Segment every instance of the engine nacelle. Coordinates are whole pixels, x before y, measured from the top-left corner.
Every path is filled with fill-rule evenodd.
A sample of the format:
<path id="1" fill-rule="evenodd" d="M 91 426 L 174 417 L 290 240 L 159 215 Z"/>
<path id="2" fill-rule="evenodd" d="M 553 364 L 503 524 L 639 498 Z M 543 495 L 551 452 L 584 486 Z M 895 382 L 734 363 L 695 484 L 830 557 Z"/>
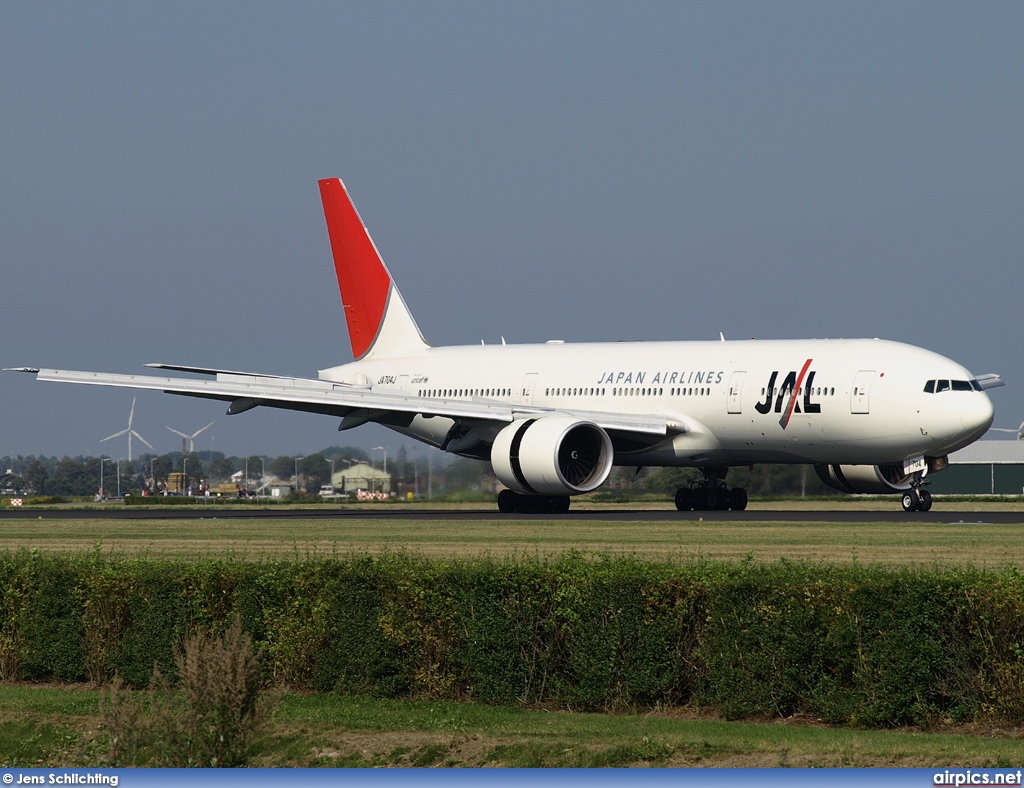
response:
<path id="1" fill-rule="evenodd" d="M 880 494 L 906 491 L 911 488 L 911 475 L 904 473 L 903 466 L 898 464 L 880 465 L 819 465 L 814 466 L 817 474 L 823 483 L 832 488 L 849 493 L 867 493 Z"/>
<path id="2" fill-rule="evenodd" d="M 523 494 L 556 495 L 575 495 L 593 491 L 605 481 L 612 468 L 614 454 L 611 440 L 605 431 L 596 424 L 564 415 L 554 415 L 516 421 L 502 429 L 494 441 L 491 450 L 491 463 L 497 478 L 510 489 Z"/>

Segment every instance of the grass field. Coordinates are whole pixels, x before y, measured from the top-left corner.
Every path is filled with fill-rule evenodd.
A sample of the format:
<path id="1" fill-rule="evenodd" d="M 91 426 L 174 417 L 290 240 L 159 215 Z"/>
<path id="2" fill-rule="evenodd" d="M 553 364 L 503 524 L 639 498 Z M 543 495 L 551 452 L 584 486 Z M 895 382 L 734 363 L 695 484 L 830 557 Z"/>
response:
<path id="1" fill-rule="evenodd" d="M 43 510 L 37 520 L 0 520 L 0 550 L 34 549 L 73 552 L 97 548 L 132 555 L 193 557 L 203 555 L 229 556 L 255 560 L 260 558 L 408 550 L 432 556 L 528 555 L 557 553 L 572 549 L 590 552 L 634 554 L 648 558 L 739 560 L 751 554 L 755 560 L 773 561 L 779 559 L 886 564 L 971 564 L 988 568 L 1024 567 L 1024 546 L 1020 525 L 976 523 L 909 523 L 905 525 L 871 522 L 868 514 L 862 523 L 703 522 L 670 518 L 645 522 L 582 520 L 463 520 L 457 521 L 318 518 L 302 519 L 219 519 L 215 517 L 175 520 L 47 519 Z"/>
<path id="2" fill-rule="evenodd" d="M 767 723 L 728 723 L 691 714 L 599 715 L 448 703 L 285 695 L 265 733 L 250 748 L 252 766 L 683 766 L 903 766 L 1010 767 L 1024 761 L 1024 742 L 1012 732 L 943 732 L 874 731 L 826 728 L 806 719 Z M 105 741 L 100 726 L 98 691 L 80 688 L 0 686 L 0 766 L 81 766 L 103 764 Z"/>

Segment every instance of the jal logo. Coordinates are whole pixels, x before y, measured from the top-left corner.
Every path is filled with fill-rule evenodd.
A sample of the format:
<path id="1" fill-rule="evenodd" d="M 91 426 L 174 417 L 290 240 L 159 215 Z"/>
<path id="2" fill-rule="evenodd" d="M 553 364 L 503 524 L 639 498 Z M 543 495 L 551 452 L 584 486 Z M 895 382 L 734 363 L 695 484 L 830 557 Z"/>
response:
<path id="1" fill-rule="evenodd" d="M 775 386 L 781 371 L 773 371 L 764 390 L 765 399 L 754 406 L 756 410 L 764 416 L 773 411 L 781 416 L 779 423 L 782 429 L 786 429 L 794 412 L 808 414 L 821 412 L 820 404 L 811 402 L 815 372 L 809 369 L 813 359 L 807 359 L 798 374 L 796 370 L 789 371 L 780 385 Z M 802 389 L 803 395 L 802 411 L 797 395 Z"/>

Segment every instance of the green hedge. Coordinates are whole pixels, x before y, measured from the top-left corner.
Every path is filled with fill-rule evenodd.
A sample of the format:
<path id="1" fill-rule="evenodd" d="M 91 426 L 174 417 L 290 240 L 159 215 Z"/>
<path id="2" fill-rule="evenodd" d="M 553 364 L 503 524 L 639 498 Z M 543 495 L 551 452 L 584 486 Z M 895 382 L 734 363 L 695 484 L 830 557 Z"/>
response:
<path id="1" fill-rule="evenodd" d="M 50 555 L 24 552 L 0 556 L 0 678 L 107 681 L 116 671 L 129 683 L 145 685 L 156 661 L 166 674 L 174 675 L 173 646 L 194 631 L 220 628 L 236 614 L 263 649 L 265 678 L 298 689 L 603 709 L 690 703 L 717 709 L 728 718 L 805 713 L 835 723 L 874 726 L 925 724 L 938 720 L 1024 722 L 1024 578 L 1015 571 L 885 569 L 811 564 L 648 563 L 626 558 L 588 559 L 572 554 L 555 559 L 437 561 L 402 555 L 283 562 L 181 561 Z"/>

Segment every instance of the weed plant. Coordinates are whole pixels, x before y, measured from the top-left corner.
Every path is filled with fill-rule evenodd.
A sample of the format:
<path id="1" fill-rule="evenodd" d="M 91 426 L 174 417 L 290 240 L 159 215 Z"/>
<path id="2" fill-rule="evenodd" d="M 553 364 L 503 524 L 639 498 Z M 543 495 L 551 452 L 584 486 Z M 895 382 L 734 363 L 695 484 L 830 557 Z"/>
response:
<path id="1" fill-rule="evenodd" d="M 109 692 L 101 696 L 101 718 L 109 737 L 110 763 L 115 766 L 200 767 L 237 767 L 245 764 L 248 746 L 267 719 L 276 699 L 260 692 L 259 652 L 253 650 L 250 637 L 244 633 L 237 618 L 221 637 L 203 633 L 190 638 L 175 653 L 178 678 L 176 689 L 156 666 L 147 692 L 131 692 L 116 675 Z"/>

